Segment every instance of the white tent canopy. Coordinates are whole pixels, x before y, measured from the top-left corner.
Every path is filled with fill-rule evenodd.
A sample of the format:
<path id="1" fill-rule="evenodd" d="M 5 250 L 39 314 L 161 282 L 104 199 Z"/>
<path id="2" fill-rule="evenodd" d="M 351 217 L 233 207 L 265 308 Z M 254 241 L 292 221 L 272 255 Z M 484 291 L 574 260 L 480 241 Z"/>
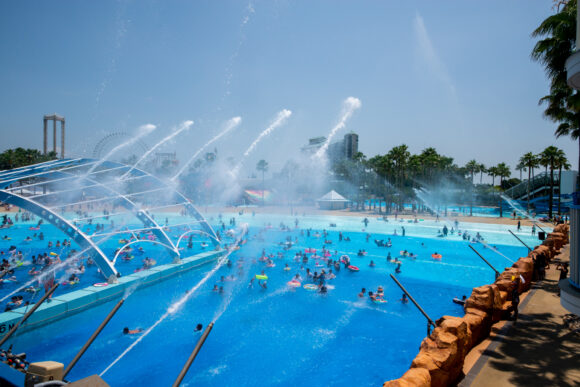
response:
<path id="1" fill-rule="evenodd" d="M 345 198 L 334 190 L 332 190 L 317 200 L 318 204 L 321 209 L 345 209 L 349 200 Z"/>

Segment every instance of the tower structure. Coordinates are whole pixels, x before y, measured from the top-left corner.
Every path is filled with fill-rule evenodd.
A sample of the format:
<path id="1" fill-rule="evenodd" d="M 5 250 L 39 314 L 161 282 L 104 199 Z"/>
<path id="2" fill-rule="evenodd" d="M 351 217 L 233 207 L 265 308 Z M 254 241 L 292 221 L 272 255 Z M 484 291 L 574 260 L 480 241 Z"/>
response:
<path id="1" fill-rule="evenodd" d="M 43 119 L 43 136 L 43 149 L 45 156 L 47 153 L 48 144 L 47 141 L 47 125 L 48 121 L 53 121 L 53 151 L 57 154 L 57 122 L 60 121 L 61 123 L 61 159 L 63 159 L 65 155 L 65 118 L 57 115 L 55 112 L 53 115 L 45 115 Z"/>

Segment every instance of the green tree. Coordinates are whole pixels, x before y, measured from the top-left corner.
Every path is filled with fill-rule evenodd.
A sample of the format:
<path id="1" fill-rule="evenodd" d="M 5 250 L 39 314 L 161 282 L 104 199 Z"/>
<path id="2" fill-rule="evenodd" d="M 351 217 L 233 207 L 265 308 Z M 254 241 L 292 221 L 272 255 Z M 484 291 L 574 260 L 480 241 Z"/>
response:
<path id="1" fill-rule="evenodd" d="M 464 168 L 470 173 L 471 181 L 472 185 L 473 183 L 474 176 L 479 170 L 479 166 L 480 164 L 475 160 L 469 160 L 471 161 L 467 162 Z"/>
<path id="2" fill-rule="evenodd" d="M 558 182 L 559 186 L 558 195 L 558 215 L 561 215 L 561 185 L 562 169 L 570 170 L 571 166 L 567 159 L 567 158 L 563 150 L 559 149 L 557 156 L 555 160 L 555 167 L 558 168 Z"/>
<path id="3" fill-rule="evenodd" d="M 268 171 L 268 167 L 269 168 L 268 164 L 265 160 L 261 159 L 257 164 L 256 166 L 256 170 L 262 172 L 262 205 L 264 205 L 265 204 L 264 199 L 264 180 L 265 172 Z"/>
<path id="4" fill-rule="evenodd" d="M 523 179 L 522 174 L 522 172 L 526 172 L 527 170 L 527 169 L 524 163 L 518 162 L 518 163 L 515 168 L 516 171 L 519 171 L 520 175 L 519 180 L 521 181 Z"/>
<path id="5" fill-rule="evenodd" d="M 549 205 L 549 209 L 548 216 L 551 220 L 553 213 L 552 209 L 553 205 L 553 197 L 554 175 L 554 170 L 556 166 L 556 160 L 558 160 L 561 150 L 554 146 L 550 146 L 545 148 L 540 155 L 540 164 L 550 168 L 550 184 Z"/>
<path id="6" fill-rule="evenodd" d="M 544 38 L 536 43 L 531 54 L 532 58 L 542 64 L 550 81 L 550 93 L 540 99 L 539 103 L 547 105 L 544 113 L 545 117 L 559 124 L 555 132 L 556 137 L 569 136 L 578 142 L 580 150 L 580 94 L 567 85 L 566 61 L 576 48 L 575 38 L 576 32 L 576 22 L 577 0 L 570 0 L 564 4 L 559 12 L 545 19 L 532 34 L 533 37 Z M 580 179 L 577 179 L 577 190 L 580 190 Z M 580 151 L 579 151 L 579 165 L 580 167 Z"/>
<path id="7" fill-rule="evenodd" d="M 492 187 L 495 186 L 495 177 L 499 175 L 497 168 L 498 167 L 493 166 L 488 168 L 487 169 L 487 174 L 491 176 L 492 178 Z"/>
<path id="8" fill-rule="evenodd" d="M 484 173 L 487 173 L 487 169 L 485 165 L 483 163 L 478 165 L 478 169 L 477 172 L 480 173 L 480 184 L 482 184 L 482 177 Z"/>
<path id="9" fill-rule="evenodd" d="M 0 154 L 0 170 L 4 170 L 16 168 L 52 160 L 57 159 L 56 153 L 52 151 L 45 155 L 38 150 L 34 149 L 27 149 L 19 147 L 14 149 L 8 149 Z"/>
<path id="10" fill-rule="evenodd" d="M 473 214 L 473 187 L 474 183 L 473 181 L 475 173 L 478 172 L 480 164 L 475 160 L 473 159 L 468 162 L 467 162 L 465 166 L 465 170 L 470 173 L 470 216 L 474 215 Z"/>
<path id="11" fill-rule="evenodd" d="M 399 201 L 398 203 L 399 209 L 402 209 L 403 203 L 403 187 L 406 174 L 407 170 L 406 169 L 407 165 L 410 155 L 407 145 L 403 144 L 402 145 L 394 147 L 388 152 L 387 157 L 393 162 L 392 166 L 395 177 L 395 184 L 399 191 Z"/>
<path id="12" fill-rule="evenodd" d="M 520 158 L 519 163 L 523 165 L 527 168 L 528 173 L 527 188 L 527 210 L 530 211 L 530 184 L 533 177 L 533 173 L 534 169 L 538 166 L 538 157 L 531 152 L 527 152 Z"/>
<path id="13" fill-rule="evenodd" d="M 503 184 L 503 180 L 510 177 L 511 175 L 511 171 L 509 167 L 504 163 L 502 162 L 503 163 L 499 163 L 496 167 L 497 176 L 501 177 L 500 178 L 500 188 Z"/>

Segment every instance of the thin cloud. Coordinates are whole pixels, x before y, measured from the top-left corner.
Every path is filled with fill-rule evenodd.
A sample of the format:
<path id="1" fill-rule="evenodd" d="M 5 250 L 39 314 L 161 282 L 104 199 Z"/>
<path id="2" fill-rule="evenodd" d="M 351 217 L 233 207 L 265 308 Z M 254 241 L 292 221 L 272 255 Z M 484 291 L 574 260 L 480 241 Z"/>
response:
<path id="1" fill-rule="evenodd" d="M 447 87 L 454 98 L 457 98 L 455 85 L 448 71 L 446 66 L 437 53 L 433 45 L 422 16 L 417 13 L 414 20 L 414 28 L 418 46 L 418 50 L 420 55 L 434 75 Z"/>
<path id="2" fill-rule="evenodd" d="M 131 20 L 125 20 L 124 16 L 127 4 L 122 0 L 117 10 L 115 23 L 116 25 L 116 33 L 113 48 L 113 56 L 108 65 L 106 74 L 97 91 L 95 99 L 93 121 L 97 118 L 100 102 L 104 93 L 111 82 L 117 68 L 117 59 L 121 51 Z"/>

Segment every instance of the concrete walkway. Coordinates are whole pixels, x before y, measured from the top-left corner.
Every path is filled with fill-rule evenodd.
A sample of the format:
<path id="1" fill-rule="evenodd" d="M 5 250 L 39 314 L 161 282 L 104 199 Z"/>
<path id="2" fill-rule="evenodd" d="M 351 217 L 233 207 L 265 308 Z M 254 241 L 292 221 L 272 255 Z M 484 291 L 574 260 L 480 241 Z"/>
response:
<path id="1" fill-rule="evenodd" d="M 475 356 L 481 355 L 475 362 L 471 362 L 470 369 L 459 386 L 487 387 L 514 386 L 580 386 L 580 333 L 575 333 L 570 330 L 562 318 L 570 313 L 561 306 L 558 294 L 558 282 L 560 271 L 556 269 L 556 265 L 553 261 L 546 273 L 546 280 L 535 284 L 520 304 L 518 322 L 511 321 L 498 324 L 492 330 L 492 336 L 471 351 Z M 568 244 L 554 261 L 569 261 Z"/>

